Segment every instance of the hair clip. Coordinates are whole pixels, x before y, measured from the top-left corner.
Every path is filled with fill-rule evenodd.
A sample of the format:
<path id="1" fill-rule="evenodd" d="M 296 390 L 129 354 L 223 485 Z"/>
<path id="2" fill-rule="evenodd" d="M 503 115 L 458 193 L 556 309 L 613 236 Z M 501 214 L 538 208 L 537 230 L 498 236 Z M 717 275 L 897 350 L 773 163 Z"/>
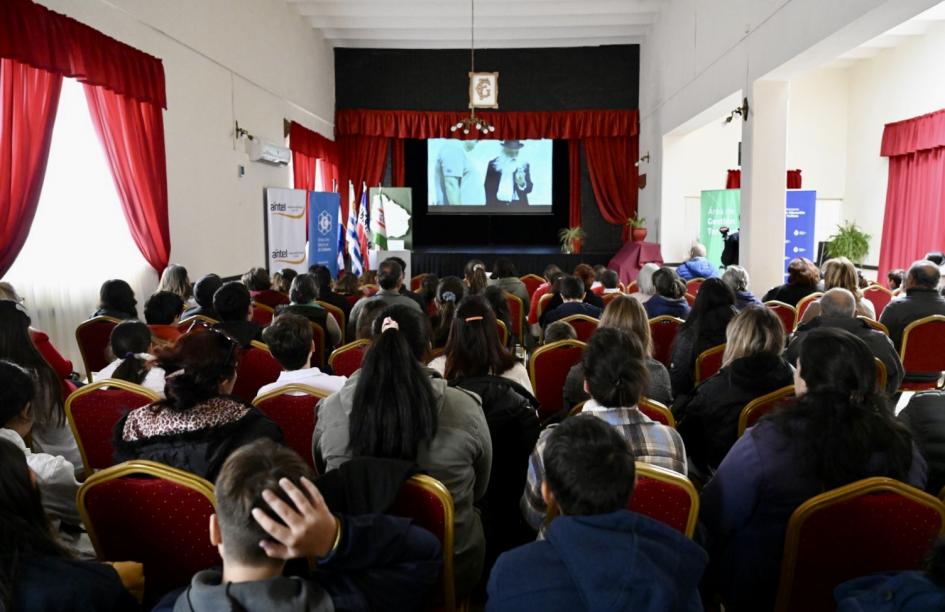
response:
<path id="1" fill-rule="evenodd" d="M 457 298 L 456 294 L 451 291 L 445 291 L 440 296 L 441 300 L 445 302 L 455 302 Z"/>
<path id="2" fill-rule="evenodd" d="M 483 320 L 484 316 L 473 316 L 463 319 L 466 323 Z"/>
<path id="3" fill-rule="evenodd" d="M 387 331 L 392 329 L 395 330 L 399 330 L 399 325 L 397 321 L 390 317 L 385 317 L 382 323 L 381 330 L 382 334 Z"/>

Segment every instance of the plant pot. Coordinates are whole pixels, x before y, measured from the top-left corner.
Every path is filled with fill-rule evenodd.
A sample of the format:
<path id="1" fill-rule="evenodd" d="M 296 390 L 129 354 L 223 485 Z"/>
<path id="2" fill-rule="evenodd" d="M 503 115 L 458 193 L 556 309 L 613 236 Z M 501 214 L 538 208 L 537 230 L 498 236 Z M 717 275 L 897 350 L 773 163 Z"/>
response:
<path id="1" fill-rule="evenodd" d="M 648 232 L 646 228 L 631 228 L 631 241 L 636 242 L 640 242 L 644 241 L 647 236 Z"/>

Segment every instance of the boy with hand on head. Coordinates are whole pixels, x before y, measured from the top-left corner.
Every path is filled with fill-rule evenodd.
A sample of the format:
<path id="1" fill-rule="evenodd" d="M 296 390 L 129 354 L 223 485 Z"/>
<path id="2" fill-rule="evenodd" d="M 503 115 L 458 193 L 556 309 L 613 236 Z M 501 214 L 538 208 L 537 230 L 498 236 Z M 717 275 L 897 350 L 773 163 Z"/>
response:
<path id="1" fill-rule="evenodd" d="M 340 517 L 332 514 L 312 480 L 314 476 L 310 467 L 293 451 L 266 439 L 242 447 L 227 458 L 215 484 L 216 510 L 210 521 L 210 542 L 218 547 L 223 563 L 223 570 L 204 570 L 195 575 L 189 587 L 177 597 L 173 612 L 199 612 L 215 610 L 276 611 L 410 610 L 419 608 L 438 577 L 442 560 L 440 544 L 432 534 L 413 525 L 409 519 L 378 515 Z M 282 576 L 287 560 L 305 557 L 315 569 L 308 578 Z M 169 596 L 156 609 L 168 610 Z"/>

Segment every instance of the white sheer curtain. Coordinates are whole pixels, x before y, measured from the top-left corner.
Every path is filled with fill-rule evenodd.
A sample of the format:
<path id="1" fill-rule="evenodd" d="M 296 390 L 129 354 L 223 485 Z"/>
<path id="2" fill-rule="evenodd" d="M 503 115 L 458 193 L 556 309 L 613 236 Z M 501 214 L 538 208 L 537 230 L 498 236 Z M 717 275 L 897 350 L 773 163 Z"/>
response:
<path id="1" fill-rule="evenodd" d="M 134 290 L 138 301 L 139 316 L 143 318 L 143 303 L 157 286 L 157 274 L 147 263 L 134 243 L 123 214 L 108 165 L 90 119 L 88 107 L 81 85 L 72 79 L 65 79 L 54 129 L 46 175 L 36 215 L 25 246 L 3 280 L 12 283 L 25 302 L 35 328 L 46 332 L 62 354 L 72 360 L 75 370 L 82 372 L 83 367 L 74 336 L 75 327 L 96 310 L 100 285 L 106 280 L 116 278 L 125 279 Z"/>

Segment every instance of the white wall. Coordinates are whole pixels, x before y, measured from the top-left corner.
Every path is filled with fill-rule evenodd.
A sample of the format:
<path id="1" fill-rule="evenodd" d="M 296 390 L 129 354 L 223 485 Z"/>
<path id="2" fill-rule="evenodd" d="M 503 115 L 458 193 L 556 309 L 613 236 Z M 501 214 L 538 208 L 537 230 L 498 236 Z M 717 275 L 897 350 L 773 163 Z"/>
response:
<path id="1" fill-rule="evenodd" d="M 42 4 L 87 24 L 116 39 L 162 59 L 166 75 L 168 107 L 165 113 L 165 124 L 172 261 L 186 265 L 193 279 L 210 271 L 229 276 L 265 263 L 262 200 L 265 186 L 292 186 L 290 168 L 276 168 L 249 162 L 242 143 L 234 142 L 234 120 L 260 138 L 283 143 L 283 118 L 291 119 L 332 138 L 334 110 L 334 60 L 331 48 L 284 0 L 39 0 Z M 238 165 L 245 165 L 245 177 L 238 177 Z"/>

